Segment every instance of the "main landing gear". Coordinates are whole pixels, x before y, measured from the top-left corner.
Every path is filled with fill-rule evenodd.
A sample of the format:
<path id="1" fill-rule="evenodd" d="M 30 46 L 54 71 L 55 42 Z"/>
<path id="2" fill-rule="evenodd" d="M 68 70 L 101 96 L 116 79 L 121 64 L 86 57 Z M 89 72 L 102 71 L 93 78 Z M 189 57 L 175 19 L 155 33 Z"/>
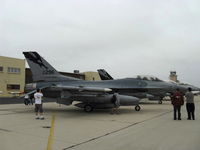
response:
<path id="1" fill-rule="evenodd" d="M 87 112 L 92 112 L 93 111 L 93 107 L 91 105 L 87 104 L 84 106 L 84 111 Z"/>

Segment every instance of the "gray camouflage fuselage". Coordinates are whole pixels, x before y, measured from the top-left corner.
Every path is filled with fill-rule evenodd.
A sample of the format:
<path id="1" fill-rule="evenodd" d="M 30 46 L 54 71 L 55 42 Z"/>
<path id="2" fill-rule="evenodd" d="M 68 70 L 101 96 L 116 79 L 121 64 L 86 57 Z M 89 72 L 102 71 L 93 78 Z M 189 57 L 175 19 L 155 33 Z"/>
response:
<path id="1" fill-rule="evenodd" d="M 118 98 L 120 98 L 120 105 L 138 105 L 140 98 L 144 98 L 144 95 L 151 94 L 155 96 L 159 95 L 163 92 L 163 98 L 166 93 L 171 93 L 178 87 L 174 84 L 161 81 L 148 81 L 132 78 L 119 79 L 115 80 L 95 81 L 86 81 L 70 77 L 67 77 L 60 74 L 43 58 L 36 52 L 23 52 L 31 69 L 33 76 L 33 80 L 36 81 L 37 86 L 35 87 L 42 89 L 44 93 L 44 96 L 49 97 L 57 98 L 57 102 L 63 104 L 70 105 L 74 101 L 82 101 L 83 106 L 86 110 L 90 107 L 106 107 L 110 105 L 109 107 L 113 105 L 112 103 L 113 95 L 117 94 Z"/>

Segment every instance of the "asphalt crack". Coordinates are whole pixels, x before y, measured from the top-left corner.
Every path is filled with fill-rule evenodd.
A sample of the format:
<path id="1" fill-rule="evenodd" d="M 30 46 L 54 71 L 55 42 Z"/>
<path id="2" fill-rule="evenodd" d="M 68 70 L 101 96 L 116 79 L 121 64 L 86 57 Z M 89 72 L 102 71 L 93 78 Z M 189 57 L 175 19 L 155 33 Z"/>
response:
<path id="1" fill-rule="evenodd" d="M 7 129 L 0 128 L 0 131 L 9 132 L 13 132 L 11 130 L 7 130 Z"/>

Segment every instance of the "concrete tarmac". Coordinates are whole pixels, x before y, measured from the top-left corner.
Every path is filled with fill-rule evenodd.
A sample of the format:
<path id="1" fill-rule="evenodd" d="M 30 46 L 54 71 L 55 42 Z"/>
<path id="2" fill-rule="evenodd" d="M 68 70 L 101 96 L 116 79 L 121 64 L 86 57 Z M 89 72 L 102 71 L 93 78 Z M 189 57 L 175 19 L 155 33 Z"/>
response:
<path id="1" fill-rule="evenodd" d="M 45 120 L 35 120 L 34 109 L 34 105 L 26 106 L 22 104 L 18 104 L 0 105 L 0 149 L 5 150 L 75 150 L 119 150 L 123 149 L 128 150 L 186 150 L 199 150 L 200 145 L 199 141 L 200 137 L 200 97 L 195 97 L 196 115 L 196 120 L 187 120 L 187 114 L 185 108 L 185 104 L 182 108 L 182 121 L 174 121 L 173 118 L 172 107 L 169 101 L 164 101 L 162 105 L 152 102 L 147 101 L 141 104 L 141 111 L 136 112 L 133 107 L 120 107 L 120 115 L 111 115 L 109 110 L 96 110 L 91 113 L 86 113 L 81 109 L 71 106 L 67 106 L 61 105 L 61 107 L 55 103 L 44 103 L 45 116 Z"/>
<path id="2" fill-rule="evenodd" d="M 6 97 L 0 97 L 0 104 L 18 104 L 22 103 L 20 104 L 24 103 L 24 97 L 15 97 L 9 98 L 11 97 L 4 98 Z M 57 100 L 50 98 L 44 98 L 45 101 L 43 102 L 54 102 Z"/>

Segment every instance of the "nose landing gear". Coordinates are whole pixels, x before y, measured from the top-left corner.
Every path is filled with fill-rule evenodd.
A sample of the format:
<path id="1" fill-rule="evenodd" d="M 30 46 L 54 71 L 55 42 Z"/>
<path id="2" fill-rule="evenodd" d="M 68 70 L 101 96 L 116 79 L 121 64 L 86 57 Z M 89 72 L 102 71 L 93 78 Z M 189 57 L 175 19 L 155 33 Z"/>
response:
<path id="1" fill-rule="evenodd" d="M 136 111 L 140 111 L 141 107 L 138 105 L 136 105 L 135 108 Z"/>

